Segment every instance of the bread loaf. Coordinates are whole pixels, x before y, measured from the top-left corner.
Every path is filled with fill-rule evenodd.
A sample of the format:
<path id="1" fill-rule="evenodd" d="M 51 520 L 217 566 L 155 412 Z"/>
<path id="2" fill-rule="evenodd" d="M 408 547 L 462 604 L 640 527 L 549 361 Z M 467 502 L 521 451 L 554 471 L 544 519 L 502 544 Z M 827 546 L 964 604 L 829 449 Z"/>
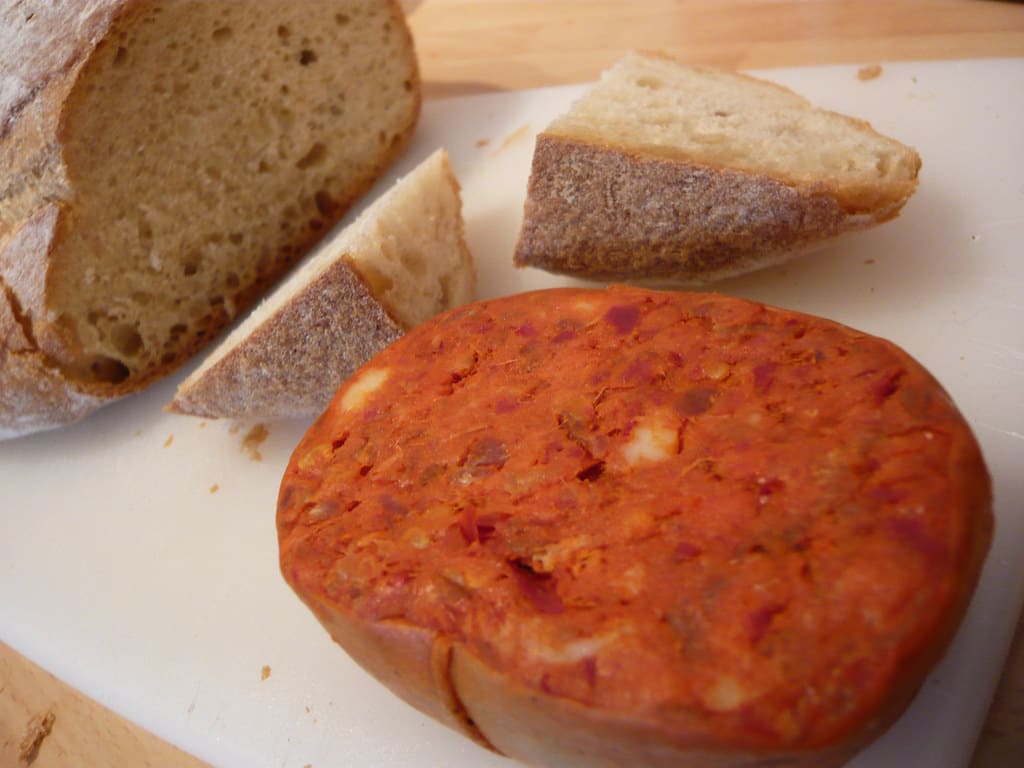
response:
<path id="1" fill-rule="evenodd" d="M 739 74 L 689 66 L 662 56 L 632 53 L 602 75 L 601 80 L 538 136 L 515 260 L 518 265 L 604 280 L 647 280 L 700 284 L 778 263 L 839 234 L 877 224 L 895 217 L 916 188 L 920 159 L 914 150 L 876 133 L 866 122 L 812 107 L 805 99 L 780 86 Z"/>
<path id="2" fill-rule="evenodd" d="M 206 417 L 270 419 L 319 415 L 347 376 L 404 332 L 439 312 L 470 301 L 475 281 L 472 258 L 464 240 L 459 189 L 444 149 L 437 151 L 375 201 L 336 236 L 321 245 L 307 263 L 279 287 L 219 345 L 179 387 L 169 411 Z"/>
<path id="3" fill-rule="evenodd" d="M 323 235 L 396 157 L 414 129 L 420 106 L 420 83 L 412 42 L 399 5 L 391 0 L 204 2 L 200 0 L 59 0 L 49 3 L 0 2 L 0 386 L 0 436 L 8 437 L 72 422 L 113 399 L 139 389 L 177 367 L 258 296 Z"/>
<path id="4" fill-rule="evenodd" d="M 946 393 L 916 361 L 892 344 L 820 318 L 717 295 L 615 289 L 552 289 L 471 304 L 425 322 L 391 345 L 352 376 L 295 450 L 281 483 L 277 512 L 282 574 L 342 647 L 405 700 L 488 747 L 535 766 L 717 766 L 840 766 L 901 714 L 951 639 L 971 596 L 992 535 L 991 485 L 976 440 Z"/>

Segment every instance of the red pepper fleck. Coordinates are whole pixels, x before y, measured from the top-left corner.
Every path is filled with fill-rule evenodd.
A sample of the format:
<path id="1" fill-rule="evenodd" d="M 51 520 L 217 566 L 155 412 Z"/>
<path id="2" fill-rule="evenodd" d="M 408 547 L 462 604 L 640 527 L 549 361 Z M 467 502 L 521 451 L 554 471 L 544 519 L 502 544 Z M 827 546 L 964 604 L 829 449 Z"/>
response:
<path id="1" fill-rule="evenodd" d="M 510 560 L 513 567 L 513 573 L 522 595 L 529 601 L 532 606 L 542 613 L 551 614 L 560 614 L 564 612 L 565 607 L 557 591 L 555 579 L 549 574 L 536 572 L 528 564 L 520 560 Z"/>
<path id="2" fill-rule="evenodd" d="M 701 548 L 688 542 L 681 542 L 675 546 L 673 554 L 673 561 L 680 562 L 691 559 L 700 555 L 703 551 Z"/>
<path id="3" fill-rule="evenodd" d="M 618 305 L 610 308 L 605 314 L 604 319 L 614 326 L 619 335 L 624 335 L 632 331 L 636 326 L 640 318 L 640 310 L 639 306 L 633 305 Z"/>
<path id="4" fill-rule="evenodd" d="M 770 628 L 775 616 L 782 612 L 786 606 L 779 604 L 773 604 L 759 609 L 750 614 L 748 627 L 750 642 L 755 645 L 760 642 L 767 633 Z"/>
<path id="5" fill-rule="evenodd" d="M 692 416 L 703 414 L 709 410 L 714 399 L 718 394 L 718 390 L 714 388 L 702 387 L 695 387 L 687 390 L 678 400 L 676 407 L 681 415 Z"/>
<path id="6" fill-rule="evenodd" d="M 753 370 L 754 378 L 754 383 L 757 390 L 762 392 L 768 389 L 775 377 L 774 375 L 777 368 L 775 363 L 769 362 L 757 365 Z"/>

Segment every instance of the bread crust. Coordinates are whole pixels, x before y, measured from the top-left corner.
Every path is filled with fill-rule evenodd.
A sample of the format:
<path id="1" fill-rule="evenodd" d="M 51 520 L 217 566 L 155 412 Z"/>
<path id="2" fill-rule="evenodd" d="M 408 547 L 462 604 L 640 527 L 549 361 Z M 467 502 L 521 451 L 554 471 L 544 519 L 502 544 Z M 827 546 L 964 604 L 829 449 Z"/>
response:
<path id="1" fill-rule="evenodd" d="M 410 33 L 397 0 L 382 0 L 409 55 L 410 116 L 359 179 L 353 178 L 347 190 L 322 212 L 320 232 L 298 227 L 294 239 L 278 258 L 267 259 L 259 276 L 202 319 L 192 321 L 188 335 L 148 369 L 119 382 L 85 379 L 80 372 L 80 346 L 50 304 L 48 272 L 60 250 L 70 223 L 64 220 L 64 205 L 76 195 L 64 164 L 64 143 L 74 128 L 71 119 L 80 89 L 87 88 L 91 61 L 100 46 L 153 4 L 140 0 L 69 0 L 41 5 L 7 0 L 0 2 L 0 50 L 4 59 L 0 74 L 0 189 L 0 273 L 6 322 L 21 327 L 21 337 L 15 343 L 15 333 L 4 334 L 10 343 L 22 346 L 0 347 L 1 374 L 7 395 L 0 399 L 0 435 L 12 437 L 77 421 L 109 402 L 140 390 L 176 369 L 212 340 L 239 312 L 250 306 L 362 196 L 401 153 L 414 132 L 421 108 L 421 82 Z"/>
<path id="2" fill-rule="evenodd" d="M 342 258 L 333 263 L 249 335 L 244 343 L 236 345 L 200 376 L 192 376 L 183 383 L 167 411 L 209 418 L 238 418 L 257 417 L 293 418 L 314 416 L 322 411 L 339 384 L 372 355 L 402 335 L 403 329 L 381 304 L 357 272 Z"/>
<path id="3" fill-rule="evenodd" d="M 40 324 L 36 319 L 44 310 L 41 306 L 46 263 L 37 256 L 47 251 L 59 225 L 60 208 L 52 205 L 40 209 L 0 246 L 0 409 L 0 440 L 76 422 L 117 395 L 89 391 L 67 380 L 56 364 L 42 349 L 35 335 Z"/>
<path id="4" fill-rule="evenodd" d="M 543 133 L 537 139 L 521 230 L 513 258 L 517 265 L 601 280 L 663 280 L 700 285 L 786 260 L 844 232 L 860 229 L 896 215 L 905 198 L 874 210 L 871 214 L 845 209 L 825 184 L 783 180 L 745 171 L 704 165 L 677 158 Z"/>
<path id="5" fill-rule="evenodd" d="M 615 287 L 604 292 L 559 288 L 468 305 L 417 327 L 354 375 L 298 445 L 280 486 L 278 524 L 282 573 L 344 649 L 412 705 L 505 754 L 539 766 L 839 766 L 898 718 L 949 644 L 973 593 L 992 535 L 991 482 L 972 432 L 936 380 L 896 346 L 825 320 L 716 295 L 680 295 Z"/>

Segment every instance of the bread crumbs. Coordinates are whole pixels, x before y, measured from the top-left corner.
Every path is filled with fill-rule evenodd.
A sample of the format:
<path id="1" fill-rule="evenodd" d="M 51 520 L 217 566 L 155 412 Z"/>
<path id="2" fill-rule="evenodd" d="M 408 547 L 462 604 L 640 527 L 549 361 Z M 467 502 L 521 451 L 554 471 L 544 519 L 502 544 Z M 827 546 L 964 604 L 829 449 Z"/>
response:
<path id="1" fill-rule="evenodd" d="M 38 755 L 39 749 L 45 739 L 52 731 L 55 720 L 55 715 L 51 709 L 44 713 L 35 715 L 28 721 L 25 734 L 19 746 L 19 759 L 29 765 L 34 762 Z"/>
<path id="2" fill-rule="evenodd" d="M 249 457 L 253 461 L 262 461 L 262 456 L 258 449 L 270 434 L 266 426 L 262 424 L 257 424 L 248 431 L 243 438 L 242 443 L 242 449 Z"/>
<path id="3" fill-rule="evenodd" d="M 474 145 L 478 148 L 482 148 L 486 146 L 490 143 L 489 139 L 484 138 L 476 141 Z"/>
<path id="4" fill-rule="evenodd" d="M 518 142 L 526 139 L 530 137 L 531 131 L 529 124 L 523 124 L 505 138 L 501 145 L 491 155 L 496 156 L 509 147 Z"/>
<path id="5" fill-rule="evenodd" d="M 864 81 L 876 79 L 882 74 L 882 66 L 877 64 L 861 67 L 858 71 L 857 76 L 858 80 Z"/>
<path id="6" fill-rule="evenodd" d="M 174 438 L 173 434 L 172 434 L 168 436 L 163 445 L 164 448 L 170 447 L 173 442 Z"/>
<path id="7" fill-rule="evenodd" d="M 261 681 L 267 680 L 271 674 L 271 669 L 270 665 L 264 665 L 261 669 L 260 677 Z"/>
<path id="8" fill-rule="evenodd" d="M 215 483 L 210 486 L 209 492 L 210 494 L 214 494 L 218 492 L 219 490 L 219 484 Z"/>

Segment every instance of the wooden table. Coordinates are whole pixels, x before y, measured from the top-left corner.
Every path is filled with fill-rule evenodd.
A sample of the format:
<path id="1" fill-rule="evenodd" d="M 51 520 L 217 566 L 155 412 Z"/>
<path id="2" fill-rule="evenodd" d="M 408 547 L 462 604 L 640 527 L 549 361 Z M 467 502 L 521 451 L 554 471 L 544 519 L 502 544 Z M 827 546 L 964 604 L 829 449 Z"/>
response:
<path id="1" fill-rule="evenodd" d="M 660 49 L 690 61 L 739 69 L 839 63 L 871 64 L 899 60 L 1024 56 L 1024 4 L 986 0 L 702 0 L 606 0 L 598 3 L 561 0 L 427 0 L 405 4 L 414 8 L 410 18 L 419 53 L 427 98 L 595 80 L 599 72 L 631 48 Z M 72 766 L 179 766 L 193 768 L 205 765 L 86 698 L 0 642 L 0 766 L 26 765 L 18 755 L 39 741 L 32 765 L 36 768 Z M 1024 763 L 1024 624 L 1022 620 L 971 768 L 996 768 Z M 46 713 L 54 715 L 48 730 Z"/>

